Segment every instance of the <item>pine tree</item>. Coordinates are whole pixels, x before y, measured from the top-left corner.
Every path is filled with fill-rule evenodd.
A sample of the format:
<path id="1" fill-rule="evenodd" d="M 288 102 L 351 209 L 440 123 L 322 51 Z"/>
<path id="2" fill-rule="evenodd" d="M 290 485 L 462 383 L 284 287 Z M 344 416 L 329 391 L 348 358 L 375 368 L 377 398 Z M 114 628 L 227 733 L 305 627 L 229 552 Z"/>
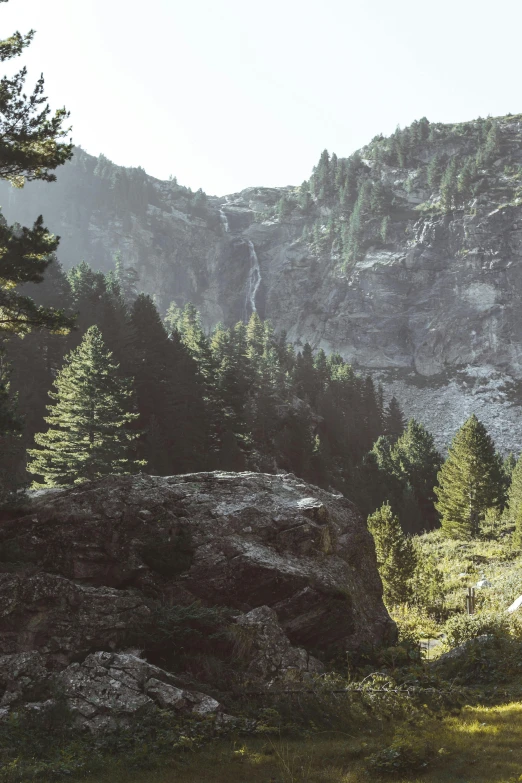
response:
<path id="1" fill-rule="evenodd" d="M 441 515 L 443 532 L 449 537 L 466 539 L 476 536 L 479 531 L 479 525 L 488 508 L 501 508 L 503 495 L 503 483 L 500 463 L 492 441 L 485 428 L 473 414 L 462 426 L 455 436 L 449 449 L 448 456 L 438 475 L 438 485 L 434 491 L 439 501 L 434 505 Z"/>
<path id="2" fill-rule="evenodd" d="M 169 307 L 165 321 L 168 328 L 177 335 L 196 364 L 198 370 L 199 380 L 202 386 L 205 409 L 207 440 L 205 450 L 211 460 L 215 460 L 221 446 L 221 440 L 225 431 L 223 416 L 224 403 L 220 395 L 216 373 L 216 363 L 212 354 L 209 337 L 203 331 L 198 310 L 189 302 L 181 312 L 174 303 Z"/>
<path id="3" fill-rule="evenodd" d="M 467 158 L 458 175 L 457 182 L 457 189 L 461 200 L 465 200 L 470 195 L 472 183 L 477 172 L 475 160 L 471 158 Z"/>
<path id="4" fill-rule="evenodd" d="M 410 419 L 405 431 L 398 440 L 393 451 L 393 460 L 398 467 L 399 471 L 410 484 L 424 519 L 424 527 L 433 527 L 437 520 L 434 504 L 436 499 L 433 489 L 436 483 L 438 473 L 442 465 L 442 458 L 435 445 L 433 436 L 426 430 L 424 426 L 414 419 Z"/>
<path id="5" fill-rule="evenodd" d="M 390 197 L 380 179 L 373 184 L 370 196 L 370 210 L 372 214 L 372 217 L 382 217 L 387 213 L 390 205 Z"/>
<path id="6" fill-rule="evenodd" d="M 5 354 L 0 345 L 0 503 L 4 502 L 18 487 L 20 482 L 18 478 L 19 471 L 18 466 L 21 454 L 21 441 L 20 434 L 22 430 L 22 421 L 17 413 L 16 400 L 10 390 L 10 369 L 5 358 Z"/>
<path id="7" fill-rule="evenodd" d="M 135 300 L 138 294 L 139 274 L 134 267 L 124 265 L 123 259 L 121 251 L 118 251 L 114 257 L 115 264 L 114 277 L 118 284 L 123 299 L 126 304 L 131 305 Z"/>
<path id="8" fill-rule="evenodd" d="M 429 186 L 434 189 L 438 188 L 441 182 L 443 171 L 443 164 L 441 159 L 439 155 L 435 154 L 431 159 L 428 165 L 427 170 L 427 177 Z"/>
<path id="9" fill-rule="evenodd" d="M 139 294 L 131 308 L 126 348 L 128 355 L 125 366 L 134 379 L 139 417 L 136 426 L 142 433 L 139 443 L 140 454 L 147 463 L 148 470 L 155 475 L 168 475 L 202 469 L 206 422 L 203 401 L 202 389 L 197 379 L 197 367 L 176 335 L 169 339 L 154 303 L 148 295 Z"/>
<path id="10" fill-rule="evenodd" d="M 247 346 L 246 327 L 242 322 L 238 322 L 232 330 L 225 329 L 222 325 L 218 325 L 214 331 L 211 341 L 211 349 L 216 368 L 216 382 L 218 389 L 218 396 L 223 400 L 224 406 L 223 411 L 229 433 L 223 446 L 228 454 L 232 456 L 235 463 L 238 459 L 233 441 L 238 449 L 241 441 L 245 446 L 249 440 L 246 419 L 246 409 L 249 393 L 254 382 L 253 372 L 247 353 Z M 223 464 L 223 454 L 219 459 L 224 468 L 228 467 L 233 468 L 228 464 Z"/>
<path id="11" fill-rule="evenodd" d="M 106 349 L 100 330 L 94 325 L 87 332 L 80 346 L 69 354 L 54 383 L 56 390 L 49 395 L 55 402 L 49 406 L 46 421 L 50 426 L 47 432 L 36 434 L 35 440 L 39 447 L 27 450 L 32 459 L 27 471 L 43 478 L 43 487 L 67 486 L 95 479 L 111 473 L 118 474 L 133 472 L 142 465 L 129 455 L 130 447 L 138 435 L 127 427 L 139 415 L 130 411 L 132 404 L 132 390 L 130 381 L 119 378 L 118 367 L 112 360 L 112 354 Z"/>
<path id="12" fill-rule="evenodd" d="M 522 530 L 518 531 L 518 520 L 522 518 L 522 459 L 519 457 L 511 473 L 511 483 L 508 495 L 507 512 L 510 520 L 517 525 L 517 539 L 521 537 Z"/>
<path id="13" fill-rule="evenodd" d="M 455 205 L 457 193 L 457 183 L 458 163 L 456 157 L 452 157 L 442 176 L 441 185 L 441 201 L 442 207 L 446 210 L 452 209 Z"/>
<path id="14" fill-rule="evenodd" d="M 501 153 L 501 135 L 499 126 L 497 122 L 493 122 L 485 140 L 484 151 L 484 158 L 487 163 L 492 163 Z"/>
<path id="15" fill-rule="evenodd" d="M 56 179 L 53 170 L 71 158 L 73 146 L 59 141 L 70 132 L 63 126 L 69 114 L 62 108 L 51 117 L 44 93 L 43 76 L 39 79 L 33 91 L 28 95 L 24 92 L 27 70 L 23 68 L 11 77 L 4 76 L 1 81 L 0 122 L 0 179 L 9 180 L 14 187 L 23 187 L 25 181 L 40 180 L 50 182 Z M 24 335 L 33 329 L 45 327 L 57 332 L 68 330 L 72 321 L 62 312 L 38 307 L 30 297 L 17 291 L 16 287 L 30 282 L 37 283 L 42 281 L 44 274 L 60 241 L 46 230 L 40 215 L 31 229 L 17 226 L 8 226 L 4 218 L 0 218 L 0 331 Z M 16 32 L 9 38 L 0 42 L 0 62 L 19 56 L 32 41 L 34 30 L 25 35 Z"/>
<path id="16" fill-rule="evenodd" d="M 370 452 L 378 468 L 378 472 L 374 477 L 374 491 L 377 501 L 384 499 L 391 502 L 392 507 L 397 511 L 402 507 L 407 480 L 402 473 L 395 457 L 393 443 L 389 436 L 380 436 L 374 443 Z"/>
<path id="17" fill-rule="evenodd" d="M 405 429 L 405 420 L 398 402 L 394 395 L 390 401 L 384 412 L 384 434 L 390 438 L 392 442 L 396 442 L 398 438 L 402 435 Z"/>
<path id="18" fill-rule="evenodd" d="M 293 377 L 293 382 L 296 394 L 300 398 L 306 400 L 315 406 L 320 389 L 319 380 L 314 364 L 314 359 L 312 349 L 309 343 L 305 343 L 302 351 L 297 354 L 295 367 Z"/>
<path id="19" fill-rule="evenodd" d="M 387 608 L 412 601 L 411 580 L 414 574 L 416 565 L 415 551 L 411 540 L 403 534 L 398 518 L 394 516 L 390 504 L 386 503 L 368 517 L 368 528 L 374 538 L 378 569 L 383 585 L 383 597 Z"/>

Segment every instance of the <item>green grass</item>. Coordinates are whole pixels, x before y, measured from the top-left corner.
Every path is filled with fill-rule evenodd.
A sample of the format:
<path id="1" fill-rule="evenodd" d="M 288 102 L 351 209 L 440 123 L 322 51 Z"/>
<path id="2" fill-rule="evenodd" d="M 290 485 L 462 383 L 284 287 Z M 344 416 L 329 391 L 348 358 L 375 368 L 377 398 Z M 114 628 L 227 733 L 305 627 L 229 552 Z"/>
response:
<path id="1" fill-rule="evenodd" d="M 154 770 L 129 771 L 124 758 L 108 763 L 105 772 L 80 778 L 68 776 L 69 781 L 89 783 L 365 783 L 369 781 L 393 780 L 409 783 L 509 783 L 522 780 L 522 702 L 512 702 L 504 705 L 467 707 L 457 716 L 450 716 L 440 721 L 433 721 L 419 728 L 407 726 L 413 741 L 429 748 L 426 765 L 422 770 L 395 776 L 381 775 L 369 765 L 370 757 L 392 741 L 392 731 L 384 727 L 377 731 L 356 736 L 339 732 L 313 735 L 305 739 L 272 738 L 222 741 L 197 751 L 174 756 L 161 767 Z"/>

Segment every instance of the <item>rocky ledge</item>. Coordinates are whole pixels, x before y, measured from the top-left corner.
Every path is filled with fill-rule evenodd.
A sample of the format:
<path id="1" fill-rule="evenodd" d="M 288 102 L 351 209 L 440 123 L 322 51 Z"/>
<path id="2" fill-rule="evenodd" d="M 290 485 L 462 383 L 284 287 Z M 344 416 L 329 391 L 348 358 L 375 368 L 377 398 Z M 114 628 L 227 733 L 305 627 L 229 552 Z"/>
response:
<path id="1" fill-rule="evenodd" d="M 0 688 L 3 714 L 27 702 L 37 709 L 59 691 L 80 724 L 94 730 L 125 721 L 144 710 L 158 708 L 221 715 L 223 706 L 211 695 L 255 681 L 261 688 L 288 678 L 301 679 L 323 670 L 322 658 L 394 641 L 395 627 L 384 607 L 372 539 L 354 506 L 345 498 L 308 485 L 291 475 L 239 474 L 217 472 L 168 477 L 136 476 L 112 477 L 66 490 L 35 493 L 24 507 L 7 515 L 0 525 Z M 196 666 L 193 661 L 204 654 L 221 659 L 220 667 Z"/>

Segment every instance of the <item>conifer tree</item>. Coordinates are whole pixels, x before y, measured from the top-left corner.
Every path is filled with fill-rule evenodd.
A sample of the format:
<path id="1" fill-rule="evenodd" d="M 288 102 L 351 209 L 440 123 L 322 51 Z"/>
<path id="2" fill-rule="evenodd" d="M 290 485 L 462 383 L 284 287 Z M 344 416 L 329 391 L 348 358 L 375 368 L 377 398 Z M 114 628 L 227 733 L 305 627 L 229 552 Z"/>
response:
<path id="1" fill-rule="evenodd" d="M 405 420 L 399 404 L 394 395 L 390 401 L 384 412 L 384 434 L 390 438 L 392 442 L 396 442 L 398 438 L 402 435 L 405 429 Z"/>
<path id="2" fill-rule="evenodd" d="M 389 195 L 386 190 L 380 179 L 374 183 L 371 191 L 369 204 L 372 217 L 382 217 L 387 213 L 390 203 Z"/>
<path id="3" fill-rule="evenodd" d="M 314 364 L 314 359 L 312 349 L 309 343 L 305 343 L 302 351 L 297 354 L 295 367 L 293 377 L 293 382 L 296 393 L 301 399 L 307 400 L 315 406 L 318 394 L 320 389 L 318 376 Z"/>
<path id="4" fill-rule="evenodd" d="M 22 422 L 16 410 L 16 400 L 10 392 L 10 369 L 6 361 L 4 353 L 0 345 L 0 503 L 4 502 L 18 487 L 17 474 L 19 473 L 18 464 L 21 454 L 21 440 L 20 435 L 22 428 Z"/>
<path id="5" fill-rule="evenodd" d="M 0 179 L 9 180 L 14 187 L 23 187 L 25 181 L 40 180 L 51 182 L 57 179 L 52 171 L 72 157 L 72 144 L 59 141 L 70 132 L 63 125 L 69 115 L 63 108 L 51 116 L 44 94 L 44 82 L 41 76 L 32 92 L 24 93 L 27 70 L 23 68 L 11 77 L 4 76 L 1 81 L 0 120 Z M 0 331 L 24 335 L 33 329 L 45 327 L 57 332 L 67 331 L 72 321 L 61 311 L 38 307 L 30 297 L 17 291 L 16 287 L 31 282 L 40 283 L 58 245 L 58 239 L 47 231 L 40 215 L 31 229 L 18 226 L 8 226 L 4 218 L 0 217 Z M 18 57 L 31 42 L 35 33 L 31 30 L 26 36 L 16 32 L 9 38 L 0 42 L 0 63 Z"/>
<path id="6" fill-rule="evenodd" d="M 477 535 L 479 531 L 479 526 L 488 508 L 501 508 L 503 499 L 503 482 L 500 462 L 492 441 L 485 427 L 473 414 L 462 426 L 456 434 L 449 449 L 448 456 L 438 475 L 438 485 L 434 490 L 438 500 L 435 505 L 442 519 L 442 529 L 448 537 L 468 539 Z"/>
<path id="7" fill-rule="evenodd" d="M 246 409 L 249 393 L 254 382 L 253 372 L 247 354 L 246 326 L 239 321 L 232 330 L 225 329 L 222 325 L 218 325 L 214 331 L 211 342 L 211 349 L 216 367 L 216 380 L 219 396 L 223 401 L 224 405 L 223 413 L 230 434 L 227 436 L 226 451 L 231 454 L 235 463 L 238 458 L 237 452 L 232 443 L 235 438 L 236 447 L 240 449 L 239 442 L 247 445 L 248 437 L 246 418 Z"/>
<path id="8" fill-rule="evenodd" d="M 139 274 L 134 267 L 124 265 L 123 259 L 121 251 L 118 251 L 114 257 L 115 264 L 114 277 L 118 284 L 123 299 L 126 304 L 131 305 L 137 297 L 138 293 Z"/>
<path id="9" fill-rule="evenodd" d="M 134 379 L 139 417 L 136 426 L 142 433 L 139 443 L 139 450 L 151 473 L 158 475 L 168 475 L 202 469 L 206 422 L 203 401 L 202 386 L 198 383 L 196 365 L 175 334 L 170 340 L 154 303 L 148 295 L 140 294 L 133 303 L 130 314 L 126 350 L 128 355 L 126 366 Z"/>
<path id="10" fill-rule="evenodd" d="M 393 513 L 389 504 L 385 503 L 376 511 L 368 517 L 368 528 L 374 538 L 378 569 L 383 585 L 383 598 L 387 608 L 409 602 L 411 598 L 411 580 L 414 574 L 416 565 L 415 551 L 411 540 L 406 537 L 402 531 L 398 518 Z"/>
<path id="11" fill-rule="evenodd" d="M 29 473 L 43 478 L 42 487 L 67 486 L 95 479 L 108 474 L 123 474 L 136 471 L 143 464 L 133 459 L 129 451 L 138 434 L 127 427 L 139 414 L 130 411 L 132 404 L 132 390 L 130 381 L 119 377 L 117 364 L 112 361 L 112 354 L 106 349 L 99 327 L 93 326 L 87 332 L 81 344 L 66 357 L 64 366 L 54 381 L 55 391 L 48 394 L 55 402 L 48 407 L 49 414 L 45 420 L 50 426 L 48 430 L 35 436 L 38 448 L 27 450 L 32 460 L 28 468 Z"/>
<path id="12" fill-rule="evenodd" d="M 508 495 L 508 513 L 509 519 L 517 525 L 516 538 L 522 540 L 521 536 L 522 530 L 518 530 L 519 525 L 519 521 L 522 521 L 522 459 L 519 457 L 511 473 L 511 483 Z"/>
<path id="13" fill-rule="evenodd" d="M 398 468 L 400 473 L 410 484 L 424 519 L 425 527 L 432 527 L 437 521 L 434 505 L 436 498 L 433 489 L 437 481 L 437 476 L 442 464 L 442 458 L 435 445 L 433 436 L 426 430 L 424 426 L 414 419 L 410 419 L 405 431 L 398 440 L 393 451 L 393 459 Z"/>
<path id="14" fill-rule="evenodd" d="M 434 189 L 438 188 L 440 184 L 443 172 L 443 166 L 442 161 L 439 155 L 435 154 L 431 159 L 428 165 L 427 170 L 427 177 L 429 186 Z"/>
<path id="15" fill-rule="evenodd" d="M 457 159 L 454 155 L 451 159 L 443 174 L 441 182 L 441 203 L 444 209 L 448 210 L 452 209 L 455 205 L 457 193 L 457 180 L 458 166 Z"/>

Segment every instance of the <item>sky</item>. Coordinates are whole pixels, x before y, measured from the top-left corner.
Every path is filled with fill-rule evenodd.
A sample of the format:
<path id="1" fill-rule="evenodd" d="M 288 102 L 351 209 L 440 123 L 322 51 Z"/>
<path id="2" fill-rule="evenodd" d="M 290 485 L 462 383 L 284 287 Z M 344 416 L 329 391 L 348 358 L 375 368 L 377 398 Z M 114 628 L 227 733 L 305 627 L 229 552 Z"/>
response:
<path id="1" fill-rule="evenodd" d="M 254 185 L 277 186 L 296 185 L 308 178 L 323 148 L 345 157 L 380 133 L 388 134 L 423 116 L 438 122 L 459 122 L 483 116 L 522 112 L 520 38 L 522 3 L 518 0 L 439 0 L 430 3 L 419 0 L 164 0 L 12 0 L 0 6 L 0 36 L 35 28 L 35 41 L 16 62 L 26 64 L 32 82 L 43 72 L 52 108 L 66 106 L 71 114 L 73 142 L 95 156 L 102 153 L 121 166 L 141 166 L 150 174 L 163 180 L 175 175 L 181 184 L 220 196 Z"/>

